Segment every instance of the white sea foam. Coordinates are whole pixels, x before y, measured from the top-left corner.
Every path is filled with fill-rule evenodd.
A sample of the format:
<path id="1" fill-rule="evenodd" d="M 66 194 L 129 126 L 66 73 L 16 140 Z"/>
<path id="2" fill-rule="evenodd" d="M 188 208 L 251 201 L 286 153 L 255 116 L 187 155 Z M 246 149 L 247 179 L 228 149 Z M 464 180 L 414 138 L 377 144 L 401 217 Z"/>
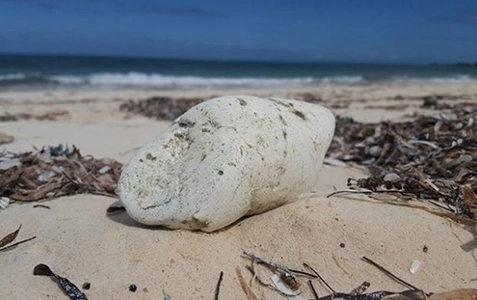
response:
<path id="1" fill-rule="evenodd" d="M 468 75 L 459 75 L 443 77 L 437 77 L 421 78 L 411 77 L 405 75 L 401 76 L 398 76 L 391 78 L 390 82 L 396 83 L 419 84 L 458 84 L 477 83 L 477 79 L 473 78 Z"/>
<path id="2" fill-rule="evenodd" d="M 349 76 L 345 75 L 339 76 L 309 77 L 212 77 L 190 76 L 180 76 L 157 74 L 151 74 L 135 72 L 127 73 L 99 73 L 83 75 L 73 75 L 69 74 L 61 75 L 46 75 L 38 73 L 20 73 L 0 74 L 0 84 L 4 85 L 19 85 L 28 86 L 32 84 L 46 86 L 103 88 L 128 87 L 170 89 L 182 88 L 180 89 L 199 88 L 225 88 L 229 87 L 246 88 L 254 88 L 281 87 L 285 88 L 330 85 L 361 85 L 373 83 L 373 81 L 365 79 L 364 76 Z M 447 84 L 470 83 L 477 83 L 477 79 L 473 78 L 468 75 L 460 75 L 443 77 L 411 77 L 404 75 L 380 79 L 380 81 L 402 84 Z"/>
<path id="3" fill-rule="evenodd" d="M 303 86 L 313 83 L 313 78 L 309 77 L 295 78 L 226 78 L 210 77 L 188 76 L 170 76 L 158 74 L 148 74 L 131 72 L 126 74 L 108 73 L 96 74 L 90 75 L 86 77 L 87 82 L 92 85 L 113 86 L 143 86 L 163 88 L 173 88 L 177 87 L 190 88 L 207 87 L 230 86 L 246 86 L 250 87 L 275 86 Z"/>
<path id="4" fill-rule="evenodd" d="M 67 85 L 74 84 L 87 84 L 95 86 L 140 86 L 160 88 L 193 88 L 216 87 L 296 87 L 316 85 L 328 85 L 337 84 L 350 85 L 363 83 L 365 82 L 362 76 L 336 76 L 319 78 L 307 77 L 277 78 L 268 77 L 239 77 L 235 78 L 229 77 L 211 77 L 189 76 L 176 76 L 156 74 L 150 74 L 132 72 L 128 73 L 105 73 L 93 74 L 85 76 L 57 76 L 51 77 L 56 81 Z"/>
<path id="5" fill-rule="evenodd" d="M 0 74 L 0 81 L 18 80 L 24 79 L 33 74 L 17 73 L 12 73 L 10 74 Z M 38 74 L 34 74 L 32 75 L 36 75 Z"/>
<path id="6" fill-rule="evenodd" d="M 326 85 L 331 85 L 335 84 L 342 85 L 353 85 L 366 83 L 365 79 L 361 76 L 335 76 L 331 77 L 325 77 L 320 79 L 320 83 Z"/>
<path id="7" fill-rule="evenodd" d="M 67 75 L 59 75 L 57 76 L 51 76 L 49 77 L 52 81 L 57 82 L 62 84 L 71 85 L 85 84 L 87 83 L 87 79 L 83 77 L 79 76 Z"/>
<path id="8" fill-rule="evenodd" d="M 342 84 L 346 85 L 355 84 L 359 84 L 365 82 L 362 76 L 334 76 L 318 78 L 308 77 L 291 77 L 287 78 L 277 77 L 211 77 L 189 76 L 177 76 L 157 74 L 150 74 L 134 72 L 127 73 L 101 73 L 85 75 L 49 75 L 16 73 L 0 75 L 0 81 L 19 80 L 25 80 L 33 78 L 42 79 L 46 82 L 69 86 L 87 85 L 96 86 L 133 86 L 144 87 L 167 88 L 179 88 L 230 87 L 296 87 L 316 85 L 323 85 Z"/>

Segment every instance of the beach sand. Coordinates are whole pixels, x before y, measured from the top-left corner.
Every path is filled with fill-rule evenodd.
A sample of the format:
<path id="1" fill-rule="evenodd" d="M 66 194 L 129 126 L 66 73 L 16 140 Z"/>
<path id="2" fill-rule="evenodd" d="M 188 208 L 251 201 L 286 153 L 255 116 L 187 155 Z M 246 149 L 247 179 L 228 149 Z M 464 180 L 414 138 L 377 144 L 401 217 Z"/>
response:
<path id="1" fill-rule="evenodd" d="M 33 208 L 36 203 L 15 203 L 0 212 L 1 237 L 23 225 L 18 240 L 33 236 L 37 239 L 0 253 L 0 299 L 67 299 L 56 284 L 47 278 L 32 276 L 34 265 L 45 263 L 60 275 L 66 277 L 80 287 L 85 282 L 91 283 L 91 288 L 84 291 L 89 299 L 212 299 L 220 272 L 224 272 L 219 299 L 248 299 L 241 287 L 237 273 L 238 269 L 249 286 L 252 276 L 245 267 L 250 261 L 240 256 L 246 251 L 265 259 L 300 270 L 304 261 L 314 267 L 336 291 L 349 292 L 365 281 L 372 283 L 369 291 L 385 290 L 400 291 L 406 289 L 362 260 L 361 256 L 367 256 L 410 283 L 428 292 L 439 292 L 459 288 L 477 288 L 477 270 L 476 251 L 461 246 L 471 244 L 474 238 L 470 232 L 454 222 L 419 209 L 390 205 L 361 196 L 338 196 L 326 198 L 333 190 L 345 188 L 347 177 L 357 178 L 364 175 L 362 168 L 350 167 L 344 168 L 325 165 L 315 191 L 277 209 L 241 220 L 223 230 L 211 234 L 142 226 L 123 214 L 107 216 L 106 209 L 118 200 L 101 196 L 79 195 L 44 201 L 51 209 Z M 16 152 L 31 151 L 33 146 L 64 144 L 75 145 L 83 152 L 98 158 L 109 157 L 125 163 L 137 149 L 167 128 L 171 121 L 159 121 L 119 111 L 119 104 L 129 99 L 142 99 L 152 96 L 187 97 L 208 97 L 212 95 L 243 94 L 292 98 L 309 93 L 321 99 L 322 104 L 342 116 L 350 116 L 359 121 L 400 120 L 415 112 L 428 113 L 419 107 L 423 96 L 446 95 L 456 101 L 477 101 L 477 87 L 469 85 L 375 85 L 359 87 L 330 87 L 302 90 L 152 91 L 119 90 L 115 91 L 0 91 L 0 112 L 41 114 L 52 110 L 69 112 L 54 121 L 21 120 L 0 123 L 0 132 L 14 136 L 14 142 L 0 146 L 0 150 Z M 258 299 L 286 299 L 253 281 L 251 289 Z M 312 295 L 305 279 L 301 279 L 304 299 L 310 299 Z M 414 260 L 422 261 L 417 274 L 410 274 L 409 268 Z M 315 280 L 314 285 L 321 296 L 329 292 Z M 129 292 L 129 284 L 137 285 L 137 292 Z"/>

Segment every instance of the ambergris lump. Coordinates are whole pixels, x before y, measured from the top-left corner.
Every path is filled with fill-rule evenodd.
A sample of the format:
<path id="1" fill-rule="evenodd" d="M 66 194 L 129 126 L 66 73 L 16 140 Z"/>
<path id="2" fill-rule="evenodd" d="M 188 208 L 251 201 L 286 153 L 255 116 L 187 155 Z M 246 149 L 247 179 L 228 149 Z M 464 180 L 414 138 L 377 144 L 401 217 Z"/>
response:
<path id="1" fill-rule="evenodd" d="M 279 206 L 316 187 L 321 166 L 333 136 L 335 125 L 335 118 L 329 110 L 319 105 L 292 100 L 246 96 L 226 96 L 212 99 L 196 105 L 174 121 L 168 130 L 140 149 L 124 168 L 119 183 L 119 194 L 128 214 L 142 224 L 161 225 L 173 229 L 201 230 L 207 232 L 217 231 L 244 216 L 260 213 Z"/>

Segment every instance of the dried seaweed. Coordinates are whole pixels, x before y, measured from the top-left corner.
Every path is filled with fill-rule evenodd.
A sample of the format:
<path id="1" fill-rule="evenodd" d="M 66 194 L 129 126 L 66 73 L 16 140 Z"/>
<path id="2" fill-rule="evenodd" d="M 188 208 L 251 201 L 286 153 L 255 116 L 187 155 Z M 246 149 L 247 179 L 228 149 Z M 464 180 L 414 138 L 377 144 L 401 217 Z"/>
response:
<path id="1" fill-rule="evenodd" d="M 0 115 L 0 122 L 14 121 L 25 120 L 32 120 L 32 119 L 41 121 L 46 120 L 53 121 L 62 118 L 70 116 L 70 112 L 66 110 L 51 110 L 53 111 L 49 111 L 42 113 L 28 113 L 28 112 L 12 114 L 6 112 L 2 115 Z"/>
<path id="2" fill-rule="evenodd" d="M 35 237 L 37 236 L 33 236 L 33 237 L 23 240 L 20 241 L 9 245 L 2 248 L 0 248 L 0 252 L 3 251 L 5 251 L 13 248 L 19 245 L 30 241 L 37 238 Z"/>
<path id="3" fill-rule="evenodd" d="M 53 272 L 47 265 L 43 264 L 38 264 L 33 271 L 33 275 L 42 276 L 47 276 L 52 278 L 52 279 L 57 281 L 63 291 L 68 295 L 71 300 L 88 300 L 85 294 L 80 291 L 79 288 L 66 278 L 60 276 Z"/>
<path id="4" fill-rule="evenodd" d="M 402 300 L 426 300 L 427 298 L 421 290 L 405 290 L 407 291 L 400 292 L 378 291 L 366 294 L 359 294 L 337 293 L 333 293 L 329 295 L 321 297 L 316 300 L 331 300 L 335 299 L 346 300 L 373 300 L 390 299 L 394 298 Z"/>
<path id="5" fill-rule="evenodd" d="M 294 273 L 289 269 L 285 266 L 277 264 L 272 262 L 268 262 L 250 253 L 244 252 L 243 256 L 251 260 L 251 265 L 245 267 L 253 274 L 253 279 L 261 285 L 270 289 L 284 296 L 290 297 L 294 297 L 302 293 L 298 290 L 299 284 Z M 289 288 L 294 291 L 299 291 L 293 294 L 288 294 L 283 292 L 271 284 L 264 281 L 258 274 L 255 268 L 255 264 L 263 265 L 264 266 L 275 274 L 278 275 Z M 286 278 L 286 280 L 282 279 Z"/>
<path id="6" fill-rule="evenodd" d="M 7 235 L 3 238 L 0 241 L 0 248 L 1 248 L 13 242 L 16 238 L 17 237 L 22 225 L 20 224 L 19 228 L 15 231 Z"/>
<path id="7" fill-rule="evenodd" d="M 382 272 L 395 281 L 413 290 L 418 290 L 418 288 L 407 282 L 401 279 L 387 270 L 383 267 L 365 256 L 363 256 L 362 259 L 366 262 L 377 268 Z"/>
<path id="8" fill-rule="evenodd" d="M 36 236 L 26 239 L 12 244 L 10 243 L 14 242 L 18 235 L 22 226 L 21 223 L 19 227 L 16 231 L 15 231 L 7 235 L 3 238 L 0 241 L 0 252 L 5 251 L 11 249 L 16 246 L 32 240 L 36 238 Z"/>
<path id="9" fill-rule="evenodd" d="M 319 279 L 322 284 L 329 290 L 332 292 L 336 292 L 335 291 L 323 278 L 315 269 L 308 265 L 309 264 L 304 263 L 303 265 L 307 268 L 311 270 L 314 273 L 315 277 Z"/>
<path id="10" fill-rule="evenodd" d="M 214 97 L 213 95 L 206 98 L 178 98 L 162 96 L 156 96 L 145 99 L 135 100 L 130 99 L 120 105 L 120 111 L 132 114 L 137 114 L 160 120 L 174 120 L 192 107 L 206 100 Z M 320 95 L 307 92 L 297 93 L 292 97 L 306 102 L 315 103 L 320 103 L 323 101 Z"/>
<path id="11" fill-rule="evenodd" d="M 221 270 L 219 277 L 216 287 L 214 295 L 214 299 L 217 300 L 219 300 L 220 287 L 223 279 L 224 272 L 222 271 Z"/>
<path id="12" fill-rule="evenodd" d="M 244 257 L 251 260 L 252 264 L 245 267 L 251 272 L 253 276 L 252 280 L 257 281 L 260 285 L 268 288 L 286 297 L 295 297 L 301 293 L 298 289 L 292 289 L 293 285 L 299 286 L 296 276 L 304 275 L 313 279 L 319 279 L 332 293 L 322 297 L 319 297 L 313 285 L 312 280 L 307 281 L 315 300 L 332 300 L 336 299 L 345 300 L 389 300 L 393 299 L 410 300 L 427 300 L 427 294 L 423 291 L 405 282 L 382 267 L 368 259 L 364 261 L 371 263 L 393 279 L 407 286 L 411 290 L 406 290 L 402 292 L 378 291 L 365 294 L 364 292 L 370 287 L 370 283 L 366 281 L 353 290 L 349 293 L 337 292 L 312 268 L 304 263 L 306 267 L 312 270 L 314 274 L 301 271 L 296 271 L 283 265 L 272 262 L 268 262 L 250 253 L 244 252 Z M 255 263 L 264 266 L 275 274 L 286 274 L 289 276 L 294 276 L 294 281 L 291 285 L 284 281 L 293 291 L 298 291 L 298 294 L 290 294 L 284 293 L 273 286 L 260 277 L 254 265 Z M 242 288 L 246 294 L 251 292 L 250 288 L 245 284 L 243 278 L 240 273 L 239 279 L 241 282 Z M 470 295 L 472 293 L 465 291 L 466 295 Z M 236 269 L 238 275 L 240 269 Z"/>
<path id="13" fill-rule="evenodd" d="M 78 148 L 60 145 L 56 147 L 46 147 L 38 151 L 18 154 L 10 153 L 0 153 L 0 164 L 5 163 L 8 167 L 0 169 L 0 197 L 6 197 L 18 201 L 32 201 L 82 193 L 88 193 L 116 197 L 116 187 L 122 167 L 121 163 L 111 159 L 96 159 L 90 156 L 82 156 Z"/>
<path id="14" fill-rule="evenodd" d="M 440 110 L 438 116 L 413 115 L 411 121 L 399 122 L 382 122 L 375 124 L 360 123 L 348 118 L 338 117 L 335 136 L 328 152 L 330 158 L 346 162 L 367 166 L 370 176 L 366 178 L 348 179 L 348 187 L 355 190 L 363 190 L 373 192 L 390 192 L 406 200 L 411 198 L 436 201 L 464 222 L 469 221 L 477 221 L 477 146 L 477 103 L 460 103 L 452 105 L 435 103 L 433 107 Z"/>
<path id="15" fill-rule="evenodd" d="M 236 267 L 235 272 L 236 270 L 236 274 L 243 292 L 244 292 L 247 297 L 248 300 L 257 300 L 258 298 L 253 292 L 250 287 L 245 281 L 239 267 Z"/>
<path id="16" fill-rule="evenodd" d="M 45 205 L 37 204 L 39 205 L 34 205 L 33 208 L 41 208 L 50 209 L 50 207 L 46 205 Z"/>
<path id="17" fill-rule="evenodd" d="M 142 100 L 130 100 L 120 105 L 120 111 L 141 115 L 162 120 L 174 120 L 192 107 L 202 102 L 207 99 L 201 98 L 175 98 L 162 96 L 160 97 L 152 97 Z"/>

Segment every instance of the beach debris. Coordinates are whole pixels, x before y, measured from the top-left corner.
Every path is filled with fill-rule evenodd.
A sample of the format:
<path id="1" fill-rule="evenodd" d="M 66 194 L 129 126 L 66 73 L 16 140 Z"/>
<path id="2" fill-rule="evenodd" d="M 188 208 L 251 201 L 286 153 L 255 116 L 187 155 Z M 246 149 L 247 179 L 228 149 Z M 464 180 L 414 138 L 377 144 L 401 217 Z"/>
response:
<path id="1" fill-rule="evenodd" d="M 20 223 L 20 225 L 17 230 L 7 235 L 3 238 L 0 241 L 0 248 L 1 248 L 9 244 L 15 240 L 17 236 L 20 231 L 22 225 Z"/>
<path id="2" fill-rule="evenodd" d="M 134 284 L 130 284 L 129 287 L 129 291 L 132 292 L 136 292 L 137 290 L 137 286 Z"/>
<path id="3" fill-rule="evenodd" d="M 314 299 L 319 299 L 319 296 L 315 288 L 311 279 L 309 279 L 308 282 L 310 289 L 314 297 Z"/>
<path id="4" fill-rule="evenodd" d="M 46 205 L 38 204 L 37 205 L 33 205 L 33 208 L 41 208 L 50 209 L 50 207 Z"/>
<path id="5" fill-rule="evenodd" d="M 50 267 L 45 264 L 39 264 L 35 266 L 33 271 L 33 275 L 40 276 L 47 276 L 49 277 L 58 283 L 65 294 L 68 295 L 71 300 L 87 300 L 86 295 L 68 279 L 60 276 L 53 272 Z"/>
<path id="6" fill-rule="evenodd" d="M 403 280 L 386 269 L 377 263 L 370 259 L 365 256 L 363 256 L 362 259 L 364 261 L 375 267 L 389 277 L 398 283 L 410 289 L 415 290 L 419 290 L 418 288 L 407 282 Z"/>
<path id="7" fill-rule="evenodd" d="M 192 107 L 216 96 L 211 96 L 207 98 L 194 97 L 190 98 L 181 97 L 177 98 L 165 96 L 156 96 L 145 99 L 133 100 L 131 99 L 121 104 L 119 110 L 131 114 L 136 114 L 151 118 L 154 118 L 158 120 L 174 120 L 183 114 Z M 308 92 L 300 92 L 291 94 L 292 98 L 300 101 L 318 104 L 323 103 L 323 100 L 319 94 Z M 341 108 L 346 107 L 351 103 L 349 102 L 337 104 L 335 101 L 330 104 L 334 108 Z"/>
<path id="8" fill-rule="evenodd" d="M 349 293 L 352 295 L 360 295 L 364 293 L 370 287 L 370 283 L 366 281 L 361 284 L 361 285 L 354 289 Z"/>
<path id="9" fill-rule="evenodd" d="M 128 214 L 138 222 L 150 225 L 161 225 L 173 229 L 201 230 L 207 232 L 219 230 L 244 216 L 260 213 L 282 205 L 299 194 L 311 191 L 316 185 L 326 150 L 332 138 L 334 127 L 334 117 L 329 110 L 321 106 L 293 100 L 277 99 L 266 99 L 249 96 L 227 96 L 210 100 L 197 105 L 175 120 L 169 129 L 139 150 L 123 169 L 118 186 L 120 199 Z"/>
<path id="10" fill-rule="evenodd" d="M 258 298 L 254 293 L 251 288 L 246 282 L 241 272 L 239 267 L 236 267 L 235 272 L 236 270 L 237 279 L 238 277 L 240 285 L 242 289 L 242 290 L 247 297 L 248 300 L 258 300 Z"/>
<path id="11" fill-rule="evenodd" d="M 409 272 L 413 274 L 416 274 L 419 269 L 421 265 L 421 261 L 417 260 L 413 260 L 409 269 Z"/>
<path id="12" fill-rule="evenodd" d="M 427 253 L 429 249 L 427 245 L 424 245 L 424 247 L 422 249 L 423 252 L 426 253 Z"/>
<path id="13" fill-rule="evenodd" d="M 13 243 L 17 237 L 19 233 L 22 226 L 21 224 L 18 229 L 15 231 L 7 235 L 3 238 L 0 241 L 0 252 L 8 250 L 13 248 L 19 245 L 32 240 L 36 238 L 36 236 L 27 239 L 14 243 Z"/>
<path id="14" fill-rule="evenodd" d="M 438 102 L 433 108 L 439 109 L 439 116 L 421 115 L 408 116 L 413 120 L 400 122 L 360 123 L 348 118 L 338 117 L 335 134 L 326 158 L 339 160 L 351 165 L 355 164 L 367 166 L 369 177 L 348 180 L 348 192 L 355 191 L 372 195 L 378 193 L 388 193 L 393 195 L 397 201 L 406 201 L 414 199 L 425 200 L 437 210 L 444 211 L 442 215 L 466 224 L 477 224 L 477 174 L 475 170 L 477 166 L 477 103 L 461 103 L 449 104 Z"/>
<path id="15" fill-rule="evenodd" d="M 66 118 L 70 116 L 70 111 L 58 109 L 40 113 L 30 113 L 26 112 L 13 114 L 6 112 L 2 115 L 0 115 L 0 122 L 14 121 L 25 120 L 37 120 L 41 121 L 45 120 L 54 121 L 59 119 Z"/>
<path id="16" fill-rule="evenodd" d="M 274 274 L 271 278 L 272 281 L 275 286 L 282 294 L 289 295 L 293 295 L 293 299 L 301 300 L 305 299 L 299 295 L 297 295 L 295 294 L 295 290 L 292 289 L 294 288 L 285 283 L 281 276 Z"/>
<path id="17" fill-rule="evenodd" d="M 105 166 L 99 170 L 98 173 L 103 174 L 104 174 L 110 171 L 111 169 L 111 167 L 109 166 Z"/>
<path id="18" fill-rule="evenodd" d="M 125 210 L 124 206 L 118 206 L 114 204 L 110 206 L 109 206 L 106 213 L 108 215 L 114 215 L 123 212 L 125 212 Z"/>
<path id="19" fill-rule="evenodd" d="M 1 209 L 5 209 L 9 206 L 11 201 L 10 200 L 8 197 L 1 197 L 0 200 L 0 207 Z"/>
<path id="20" fill-rule="evenodd" d="M 340 160 L 328 157 L 324 159 L 324 164 L 339 167 L 347 167 L 347 164 L 344 162 Z"/>
<path id="21" fill-rule="evenodd" d="M 206 100 L 203 98 L 177 98 L 161 96 L 162 97 L 152 97 L 142 100 L 129 100 L 121 104 L 119 109 L 123 112 L 142 115 L 148 117 L 160 120 L 173 120 L 183 114 L 192 107 Z"/>
<path id="22" fill-rule="evenodd" d="M 299 93 L 295 93 L 293 96 L 293 98 L 301 101 L 313 103 L 318 103 L 323 101 L 320 95 L 310 92 L 303 92 Z"/>
<path id="23" fill-rule="evenodd" d="M 319 279 L 321 284 L 330 291 L 334 293 L 335 291 L 323 278 L 315 269 L 306 263 L 303 263 L 304 267 L 308 268 L 316 276 L 313 276 Z"/>
<path id="24" fill-rule="evenodd" d="M 220 288 L 221 284 L 223 279 L 224 273 L 225 272 L 221 271 L 219 277 L 216 287 L 214 295 L 214 298 L 215 300 L 219 300 Z"/>
<path id="25" fill-rule="evenodd" d="M 0 197 L 6 197 L 15 201 L 34 201 L 51 198 L 82 193 L 96 194 L 105 196 L 116 197 L 116 187 L 121 171 L 122 164 L 112 159 L 96 159 L 89 155 L 84 157 L 75 146 L 70 148 L 61 144 L 55 147 L 49 146 L 36 151 L 17 154 L 4 152 L 0 154 L 0 164 L 5 163 L 4 167 L 0 168 Z M 104 172 L 106 166 L 108 172 Z"/>
<path id="26" fill-rule="evenodd" d="M 300 284 L 297 279 L 297 276 L 304 276 L 310 278 L 319 278 L 314 274 L 308 273 L 304 271 L 288 269 L 288 267 L 271 262 L 268 262 L 251 253 L 243 252 L 243 257 L 251 260 L 251 265 L 247 265 L 246 269 L 252 273 L 253 279 L 261 285 L 279 293 L 280 294 L 287 297 L 296 297 L 302 293 Z M 264 281 L 259 275 L 255 265 L 262 265 L 270 271 L 272 272 L 271 280 L 273 285 Z"/>
<path id="27" fill-rule="evenodd" d="M 9 250 L 14 248 L 15 247 L 19 245 L 30 241 L 37 238 L 35 237 L 37 236 L 33 236 L 33 237 L 20 241 L 4 247 L 5 248 L 0 248 L 0 252 L 3 251 Z"/>
<path id="28" fill-rule="evenodd" d="M 0 131 L 0 145 L 5 144 L 11 143 L 14 139 L 14 137 L 5 133 Z"/>
<path id="29" fill-rule="evenodd" d="M 290 299 L 305 299 L 303 292 L 300 288 L 298 277 L 304 277 L 308 278 L 308 284 L 311 294 L 315 300 L 332 300 L 336 299 L 349 300 L 429 300 L 432 293 L 427 293 L 402 280 L 371 260 L 365 257 L 362 259 L 376 267 L 394 280 L 410 289 L 401 292 L 381 291 L 377 291 L 369 293 L 365 293 L 371 285 L 370 282 L 366 281 L 348 293 L 337 292 L 311 267 L 305 263 L 303 265 L 308 269 L 312 270 L 312 273 L 293 269 L 283 265 L 262 259 L 251 253 L 244 252 L 243 257 L 251 260 L 251 265 L 247 265 L 246 269 L 250 271 L 252 275 L 252 281 L 258 282 L 260 285 L 270 289 Z M 313 284 L 313 280 L 319 280 L 331 293 L 325 296 L 319 297 Z M 263 266 L 268 270 L 272 272 L 271 281 L 273 285 L 266 282 L 258 271 L 257 265 Z M 246 283 L 237 266 L 236 271 L 243 290 L 246 295 L 253 293 L 250 287 Z M 473 291 L 461 290 L 460 295 L 472 295 Z M 456 300 L 459 298 L 441 298 L 437 300 Z M 293 278 L 292 284 L 284 278 Z M 258 299 L 251 296 L 246 296 L 250 299 Z M 463 300 L 472 298 L 464 296 Z"/>
<path id="30" fill-rule="evenodd" d="M 421 290 L 406 290 L 401 292 L 378 291 L 365 294 L 357 294 L 339 293 L 335 293 L 322 297 L 321 297 L 316 300 L 331 300 L 335 299 L 352 300 L 382 300 L 380 299 L 387 300 L 427 300 L 426 294 Z"/>
<path id="31" fill-rule="evenodd" d="M 169 295 L 168 295 L 163 289 L 163 300 L 170 300 L 173 298 Z"/>
<path id="32" fill-rule="evenodd" d="M 0 171 L 5 171 L 11 168 L 22 165 L 20 159 L 16 158 L 4 158 L 0 157 Z"/>
<path id="33" fill-rule="evenodd" d="M 87 282 L 85 282 L 84 284 L 83 282 L 82 288 L 85 290 L 89 290 L 91 287 L 91 283 Z"/>

